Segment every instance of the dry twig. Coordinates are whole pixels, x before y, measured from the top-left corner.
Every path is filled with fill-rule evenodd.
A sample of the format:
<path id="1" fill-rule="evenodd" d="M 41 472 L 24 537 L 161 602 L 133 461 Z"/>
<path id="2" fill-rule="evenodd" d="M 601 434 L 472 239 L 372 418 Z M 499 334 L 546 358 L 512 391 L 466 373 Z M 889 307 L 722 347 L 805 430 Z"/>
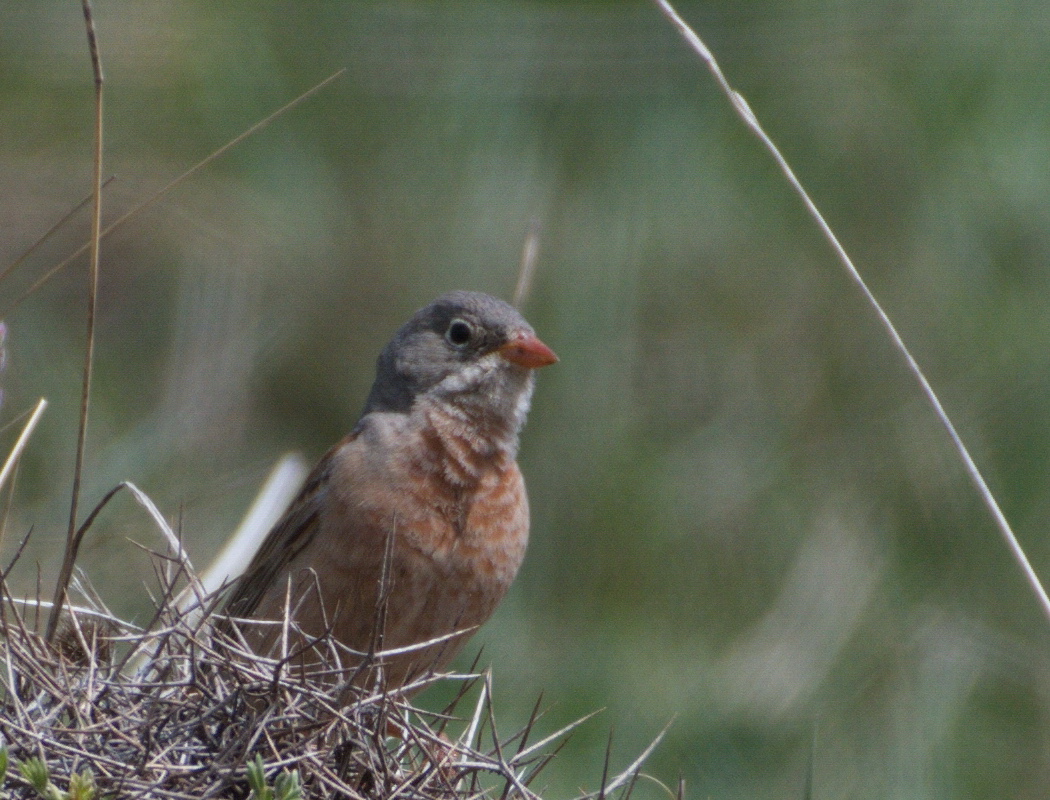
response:
<path id="1" fill-rule="evenodd" d="M 256 767 L 271 785 L 281 773 L 295 773 L 302 797 L 413 798 L 539 797 L 529 786 L 580 720 L 530 746 L 525 745 L 539 715 L 539 704 L 524 727 L 509 736 L 499 735 L 493 710 L 491 677 L 486 675 L 468 718 L 457 718 L 457 705 L 477 682 L 477 674 L 428 676 L 405 688 L 410 691 L 440 681 L 455 681 L 463 686 L 453 704 L 436 714 L 419 710 L 402 697 L 380 690 L 381 663 L 388 653 L 377 653 L 362 679 L 353 655 L 335 641 L 324 642 L 334 661 L 292 669 L 286 661 L 260 657 L 247 648 L 235 625 L 230 632 L 215 629 L 212 597 L 201 598 L 204 609 L 180 609 L 176 599 L 182 585 L 196 581 L 185 562 L 154 552 L 160 588 L 153 621 L 142 629 L 115 617 L 81 580 L 70 583 L 79 603 L 68 605 L 52 644 L 25 620 L 24 608 L 39 601 L 15 601 L 0 582 L 0 739 L 14 762 L 42 759 L 52 782 L 61 789 L 86 770 L 100 793 L 121 797 L 196 798 L 248 796 L 250 770 Z M 632 783 L 649 748 L 621 774 L 607 780 L 602 795 Z M 10 774 L 5 788 L 12 797 L 37 797 L 30 784 Z M 130 653 L 146 654 L 127 669 Z M 453 738 L 448 731 L 450 725 L 463 731 Z M 480 744 L 486 725 L 490 744 Z M 400 737 L 387 738 L 392 725 Z M 179 569 L 165 568 L 172 559 Z"/>

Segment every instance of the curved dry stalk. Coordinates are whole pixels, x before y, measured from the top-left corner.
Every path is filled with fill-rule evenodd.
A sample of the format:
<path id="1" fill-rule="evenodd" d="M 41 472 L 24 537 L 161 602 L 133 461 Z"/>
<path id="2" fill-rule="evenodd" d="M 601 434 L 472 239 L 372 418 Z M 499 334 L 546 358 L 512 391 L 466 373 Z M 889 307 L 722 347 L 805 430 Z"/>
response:
<path id="1" fill-rule="evenodd" d="M 762 127 L 744 97 L 731 86 L 710 50 L 667 0 L 653 0 L 664 15 L 669 19 L 689 45 L 705 63 L 738 115 L 770 154 L 852 280 L 874 311 L 894 347 L 903 358 L 908 369 L 918 383 L 922 393 L 945 429 L 971 481 L 1013 556 L 1046 616 L 1050 621 L 1050 598 L 1026 555 L 1006 517 L 937 395 L 889 316 L 866 283 L 850 257 L 785 158 Z"/>
<path id="2" fill-rule="evenodd" d="M 145 509 L 158 528 L 168 547 L 179 564 L 179 574 L 187 578 L 190 590 L 197 596 L 197 606 L 203 605 L 207 595 L 180 540 L 151 499 L 133 484 L 125 480 L 108 491 L 92 510 L 70 540 L 67 547 L 68 569 L 64 568 L 56 587 L 55 597 L 50 604 L 39 603 L 38 607 L 50 607 L 49 621 L 45 638 L 49 641 L 53 638 L 66 598 L 68 587 L 81 545 L 86 534 L 100 513 L 123 488 L 130 492 L 138 504 Z"/>
<path id="3" fill-rule="evenodd" d="M 88 422 L 92 378 L 101 234 L 101 206 L 103 139 L 103 96 L 104 76 L 91 7 L 89 0 L 81 0 L 94 78 L 95 100 L 93 185 L 92 192 L 93 202 L 91 228 L 88 297 L 86 317 L 86 338 L 77 444 L 74 467 L 65 553 L 56 586 L 54 603 L 47 626 L 46 640 L 50 642 L 56 632 L 61 606 L 65 599 L 76 555 L 74 541 L 76 536 L 78 509 Z"/>

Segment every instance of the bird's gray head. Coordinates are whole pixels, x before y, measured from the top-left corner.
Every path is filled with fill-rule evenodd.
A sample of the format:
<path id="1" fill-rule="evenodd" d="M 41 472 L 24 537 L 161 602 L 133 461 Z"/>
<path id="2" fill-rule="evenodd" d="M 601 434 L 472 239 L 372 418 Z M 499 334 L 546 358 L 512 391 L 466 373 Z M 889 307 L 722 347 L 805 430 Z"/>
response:
<path id="1" fill-rule="evenodd" d="M 467 404 L 489 415 L 506 418 L 517 426 L 523 422 L 531 394 L 534 369 L 554 363 L 557 359 L 554 353 L 537 338 L 532 328 L 515 308 L 500 299 L 478 292 L 456 291 L 442 296 L 418 311 L 401 327 L 379 355 L 376 376 L 363 413 L 375 411 L 408 413 L 418 398 L 425 395 Z"/>

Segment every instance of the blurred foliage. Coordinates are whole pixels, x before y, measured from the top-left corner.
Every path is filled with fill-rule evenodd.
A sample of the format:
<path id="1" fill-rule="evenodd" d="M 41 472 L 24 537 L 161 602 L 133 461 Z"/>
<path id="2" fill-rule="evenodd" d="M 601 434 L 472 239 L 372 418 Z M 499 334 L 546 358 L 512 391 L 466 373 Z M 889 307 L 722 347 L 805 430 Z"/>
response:
<path id="1" fill-rule="evenodd" d="M 543 691 L 551 726 L 604 706 L 550 773 L 550 797 L 598 780 L 608 726 L 616 728 L 614 756 L 625 763 L 675 714 L 678 718 L 649 770 L 671 784 L 682 772 L 691 798 L 801 798 L 811 757 L 815 798 L 1041 798 L 1050 779 L 1050 630 L 898 357 L 775 169 L 666 21 L 646 2 L 98 2 L 95 7 L 106 75 L 106 217 L 112 219 L 290 98 L 344 66 L 345 77 L 227 155 L 104 242 L 98 356 L 84 506 L 122 478 L 136 482 L 180 525 L 194 558 L 205 564 L 247 505 L 268 467 L 285 448 L 317 455 L 354 423 L 380 346 L 411 311 L 450 287 L 510 294 L 529 219 L 542 223 L 538 280 L 526 314 L 563 361 L 542 374 L 522 449 L 535 519 L 529 559 L 507 602 L 476 640 L 497 674 L 497 704 L 512 729 Z M 680 6 L 791 161 L 924 365 L 1041 574 L 1050 575 L 1050 542 L 1040 534 L 1050 511 L 1050 268 L 1050 5 L 1020 0 L 837 2 L 683 2 Z M 92 85 L 78 4 L 29 0 L 0 9 L 0 264 L 8 264 L 88 192 Z M 31 527 L 35 531 L 15 584 L 28 592 L 52 574 L 66 519 L 82 355 L 85 262 L 79 261 L 21 302 L 22 292 L 84 239 L 83 215 L 0 283 L 0 310 L 8 327 L 4 422 L 46 395 L 53 404 L 23 463 L 6 528 L 4 559 Z M 130 503 L 107 511 L 86 543 L 82 564 L 117 611 L 145 614 L 148 563 L 127 540 L 156 544 L 143 517 Z"/>

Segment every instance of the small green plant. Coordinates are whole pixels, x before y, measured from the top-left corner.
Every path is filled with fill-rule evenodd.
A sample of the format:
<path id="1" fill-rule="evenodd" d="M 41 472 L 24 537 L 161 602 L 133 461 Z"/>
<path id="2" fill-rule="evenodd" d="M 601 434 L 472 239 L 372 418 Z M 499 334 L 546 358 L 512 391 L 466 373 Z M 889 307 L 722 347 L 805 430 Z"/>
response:
<path id="1" fill-rule="evenodd" d="M 257 753 L 253 761 L 247 765 L 247 775 L 251 793 L 248 800 L 301 800 L 302 794 L 299 773 L 295 770 L 291 771 L 283 770 L 276 778 L 272 788 L 267 784 L 262 757 Z"/>
<path id="2" fill-rule="evenodd" d="M 48 767 L 44 761 L 36 756 L 19 763 L 18 769 L 21 774 L 44 800 L 95 800 L 96 788 L 92 773 L 88 770 L 73 774 L 70 779 L 68 792 L 61 790 L 51 781 Z M 3 774 L 6 774 L 7 760 L 7 752 L 4 748 L 0 762 L 3 768 Z"/>
<path id="3" fill-rule="evenodd" d="M 50 780 L 49 771 L 45 762 L 36 756 L 19 763 L 18 769 L 22 777 L 26 779 L 39 795 L 47 800 L 61 800 L 63 794 Z"/>
<path id="4" fill-rule="evenodd" d="M 69 784 L 69 789 L 66 794 L 67 800 L 94 800 L 96 793 L 96 788 L 93 775 L 90 771 L 86 769 L 80 773 L 75 773 L 71 776 Z"/>

